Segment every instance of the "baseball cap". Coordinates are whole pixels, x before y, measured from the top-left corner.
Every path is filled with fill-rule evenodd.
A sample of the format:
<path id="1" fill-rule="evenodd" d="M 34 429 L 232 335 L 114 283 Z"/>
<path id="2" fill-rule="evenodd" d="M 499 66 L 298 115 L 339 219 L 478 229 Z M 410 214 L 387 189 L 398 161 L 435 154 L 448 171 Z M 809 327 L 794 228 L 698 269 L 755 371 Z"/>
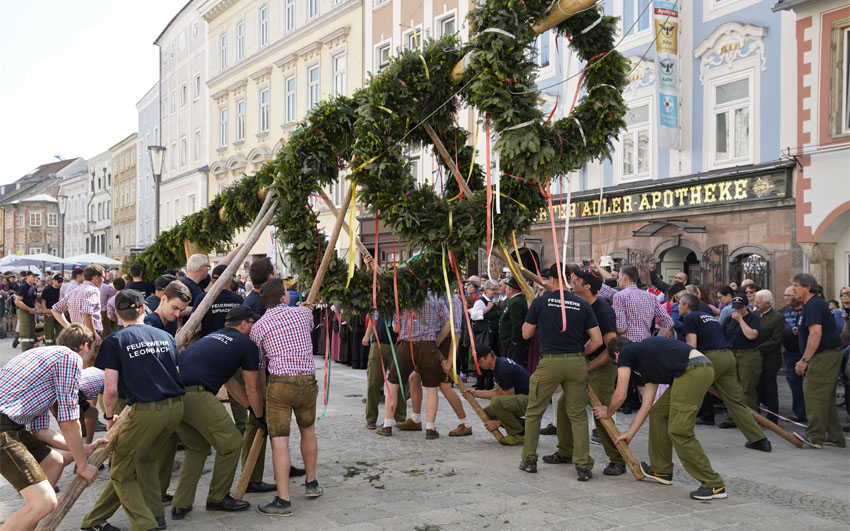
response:
<path id="1" fill-rule="evenodd" d="M 574 274 L 584 282 L 584 283 L 589 285 L 595 294 L 600 289 L 603 283 L 601 276 L 591 270 L 587 269 L 581 269 L 583 270 L 574 271 Z"/>
<path id="2" fill-rule="evenodd" d="M 732 305 L 733 309 L 737 309 L 746 308 L 747 306 L 747 301 L 741 296 L 735 296 L 732 300 Z"/>
<path id="3" fill-rule="evenodd" d="M 155 289 L 159 290 L 163 290 L 171 282 L 177 280 L 176 276 L 169 274 L 165 274 L 158 277 L 155 282 Z"/>
<path id="4" fill-rule="evenodd" d="M 240 304 L 232 307 L 228 312 L 226 316 L 226 323 L 238 323 L 252 318 L 255 321 L 259 320 L 261 316 L 257 314 L 247 306 Z"/>
<path id="5" fill-rule="evenodd" d="M 115 297 L 115 309 L 121 311 L 131 309 L 138 309 L 144 307 L 144 296 L 141 292 L 131 289 L 125 289 L 118 292 Z"/>
<path id="6" fill-rule="evenodd" d="M 211 274 L 213 279 L 217 279 L 219 277 L 224 273 L 227 268 L 227 265 L 223 264 L 219 264 L 213 269 Z"/>
<path id="7" fill-rule="evenodd" d="M 56 274 L 53 276 L 53 280 L 58 280 L 56 281 L 62 282 L 64 281 L 64 277 L 60 274 Z"/>

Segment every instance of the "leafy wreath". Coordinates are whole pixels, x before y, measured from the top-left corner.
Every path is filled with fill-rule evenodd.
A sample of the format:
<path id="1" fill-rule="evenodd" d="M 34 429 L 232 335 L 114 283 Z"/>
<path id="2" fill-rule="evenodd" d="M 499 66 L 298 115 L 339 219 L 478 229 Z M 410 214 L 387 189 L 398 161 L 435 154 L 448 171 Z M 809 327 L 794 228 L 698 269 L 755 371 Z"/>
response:
<path id="1" fill-rule="evenodd" d="M 488 191 L 485 185 L 485 170 L 478 165 L 466 131 L 455 125 L 455 117 L 462 103 L 476 107 L 499 137 L 494 147 L 500 156 L 499 189 L 506 200 L 492 222 L 492 239 L 508 243 L 514 230 L 525 234 L 547 202 L 548 184 L 552 177 L 581 168 L 590 160 L 609 158 L 612 138 L 621 130 L 626 109 L 622 96 L 628 70 L 627 61 L 615 49 L 616 18 L 603 16 L 598 4 L 575 15 L 555 27 L 586 64 L 582 72 L 586 94 L 565 118 L 555 121 L 543 118 L 535 78 L 535 33 L 531 25 L 543 18 L 554 3 L 550 0 L 490 0 L 474 8 L 469 15 L 471 42 L 462 44 L 454 35 L 430 41 L 421 50 L 404 50 L 352 97 L 338 96 L 314 106 L 275 159 L 218 194 L 204 210 L 187 216 L 181 224 L 164 233 L 134 260 L 143 263 L 149 281 L 162 269 L 181 266 L 184 239 L 208 251 L 232 240 L 234 233 L 250 224 L 271 190 L 279 201 L 272 223 L 277 229 L 277 237 L 291 246 L 288 256 L 305 286 L 312 282 L 328 240 L 318 230 L 318 215 L 310 208 L 309 199 L 337 181 L 341 170 L 356 188 L 358 200 L 396 234 L 420 252 L 400 266 L 376 274 L 377 288 L 390 296 L 377 297 L 378 309 L 386 315 L 421 304 L 428 290 L 443 294 L 446 288 L 445 263 L 465 264 L 476 253 L 487 232 Z M 454 180 L 448 178 L 444 197 L 414 181 L 403 150 L 409 146 L 433 145 L 423 126 L 426 122 L 438 133 L 458 168 Z M 360 266 L 349 280 L 347 263 L 334 255 L 321 288 L 323 300 L 340 301 L 346 311 L 366 312 L 372 308 L 373 273 Z M 463 59 L 465 67 L 461 80 L 453 79 L 452 68 Z M 462 194 L 460 179 L 466 180 L 471 194 Z M 444 161 L 437 157 L 447 176 L 452 174 Z"/>

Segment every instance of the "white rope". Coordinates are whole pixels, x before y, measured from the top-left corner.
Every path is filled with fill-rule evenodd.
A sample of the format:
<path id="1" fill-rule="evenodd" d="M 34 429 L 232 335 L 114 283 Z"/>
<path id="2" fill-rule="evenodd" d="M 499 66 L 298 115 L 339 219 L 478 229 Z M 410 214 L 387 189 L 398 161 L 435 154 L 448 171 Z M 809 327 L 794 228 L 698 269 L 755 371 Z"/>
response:
<path id="1" fill-rule="evenodd" d="M 522 128 L 531 125 L 535 123 L 535 120 L 531 120 L 516 125 L 505 128 L 503 131 L 508 131 Z"/>
<path id="2" fill-rule="evenodd" d="M 595 21 L 585 28 L 580 32 L 582 35 L 587 33 L 600 24 L 603 18 L 601 14 L 600 14 L 598 18 Z"/>
<path id="3" fill-rule="evenodd" d="M 486 29 L 485 29 L 480 32 L 481 34 L 486 33 L 495 33 L 503 35 L 509 37 L 513 39 L 516 39 L 515 35 L 512 34 L 507 31 L 504 30 L 499 28 L 488 28 Z"/>
<path id="4" fill-rule="evenodd" d="M 570 116 L 569 118 L 573 120 L 576 124 L 579 130 L 583 143 L 583 147 L 586 147 L 586 141 L 584 133 L 580 123 L 575 116 Z"/>

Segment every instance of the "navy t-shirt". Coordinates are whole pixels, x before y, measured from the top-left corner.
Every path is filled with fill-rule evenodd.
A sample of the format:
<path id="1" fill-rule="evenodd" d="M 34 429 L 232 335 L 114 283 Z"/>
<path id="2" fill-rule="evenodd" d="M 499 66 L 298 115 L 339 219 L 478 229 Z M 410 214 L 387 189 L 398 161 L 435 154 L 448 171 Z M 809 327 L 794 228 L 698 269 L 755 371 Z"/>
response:
<path id="1" fill-rule="evenodd" d="M 697 340 L 697 349 L 703 352 L 710 350 L 725 349 L 731 348 L 731 344 L 724 338 L 723 328 L 715 316 L 699 311 L 693 311 L 683 318 L 683 334 L 696 334 Z"/>
<path id="2" fill-rule="evenodd" d="M 375 311 L 373 314 L 374 321 L 377 338 L 381 345 L 387 345 L 391 342 L 394 344 L 397 340 L 397 334 L 392 330 L 391 325 L 388 329 L 386 322 L 379 312 Z M 375 334 L 370 337 L 370 343 L 374 343 L 376 340 Z"/>
<path id="3" fill-rule="evenodd" d="M 228 290 L 222 290 L 204 316 L 201 323 L 201 330 L 200 337 L 203 337 L 217 330 L 224 328 L 227 314 L 233 306 L 244 304 L 241 296 Z M 207 295 L 206 292 L 194 302 L 198 303 L 193 307 L 193 313 Z"/>
<path id="4" fill-rule="evenodd" d="M 634 375 L 643 383 L 671 384 L 675 378 L 684 374 L 692 347 L 676 339 L 660 337 L 650 337 L 638 342 L 632 342 L 624 346 L 618 357 L 618 367 L 629 367 Z"/>
<path id="5" fill-rule="evenodd" d="M 155 286 L 150 283 L 142 281 L 132 281 L 125 286 L 125 289 L 132 289 L 144 293 L 145 297 L 149 297 L 155 293 Z"/>
<path id="6" fill-rule="evenodd" d="M 557 354 L 583 352 L 587 334 L 584 332 L 599 325 L 590 304 L 565 290 L 564 299 L 567 321 L 566 331 L 562 332 L 561 300 L 559 291 L 549 291 L 536 298 L 532 303 L 527 313 L 525 321 L 538 327 L 541 354 Z"/>
<path id="7" fill-rule="evenodd" d="M 808 326 L 815 325 L 821 325 L 822 331 L 822 336 L 819 344 L 817 348 L 816 353 L 831 349 L 840 347 L 842 344 L 839 332 L 836 327 L 835 320 L 827 302 L 823 299 L 817 296 L 813 296 L 809 301 L 804 304 L 800 318 L 798 334 L 799 340 L 800 352 L 805 353 L 810 331 Z"/>
<path id="8" fill-rule="evenodd" d="M 176 336 L 177 330 L 178 328 L 177 321 L 172 321 L 166 324 L 163 323 L 159 315 L 154 312 L 152 312 L 145 315 L 144 322 L 145 324 L 164 331 L 168 333 L 173 337 Z"/>
<path id="9" fill-rule="evenodd" d="M 201 385 L 214 394 L 218 393 L 220 387 L 230 379 L 239 368 L 251 371 L 257 371 L 259 367 L 259 353 L 257 345 L 246 336 L 234 329 L 225 327 L 204 337 L 185 350 L 179 357 L 179 366 L 181 378 L 186 386 Z"/>
<path id="10" fill-rule="evenodd" d="M 177 347 L 173 337 L 162 331 L 146 325 L 129 325 L 123 329 L 113 333 L 103 339 L 95 364 L 100 369 L 112 369 L 119 372 L 119 386 L 126 396 L 128 405 L 137 402 L 155 402 L 184 394 L 184 386 L 177 369 L 176 359 Z"/>
<path id="11" fill-rule="evenodd" d="M 748 339 L 744 334 L 738 321 L 731 317 L 725 321 L 724 328 L 724 335 L 731 345 L 733 349 L 740 350 L 756 349 L 758 345 L 757 338 L 752 340 Z M 760 328 L 760 318 L 754 312 L 750 311 L 743 318 L 744 322 L 752 329 L 758 331 Z"/>
<path id="12" fill-rule="evenodd" d="M 190 301 L 189 305 L 194 307 L 199 298 L 204 295 L 204 291 L 202 287 L 187 276 L 180 278 L 179 280 L 185 284 L 189 290 L 192 296 L 192 300 Z"/>
<path id="13" fill-rule="evenodd" d="M 46 286 L 42 291 L 41 297 L 44 302 L 47 309 L 51 309 L 56 302 L 60 299 L 60 290 L 51 286 Z"/>
<path id="14" fill-rule="evenodd" d="M 495 361 L 494 374 L 494 381 L 504 390 L 514 389 L 514 394 L 519 395 L 528 395 L 529 391 L 529 374 L 525 369 L 509 358 L 498 357 Z"/>
<path id="15" fill-rule="evenodd" d="M 145 300 L 145 304 L 151 312 L 155 311 L 158 307 L 162 299 L 154 294 L 149 296 Z"/>
<path id="16" fill-rule="evenodd" d="M 605 334 L 612 333 L 616 334 L 616 315 L 613 309 L 609 303 L 598 297 L 591 307 L 599 325 L 601 334 L 604 338 Z M 603 345 L 587 357 L 588 360 L 592 360 L 605 351 L 606 347 L 603 340 Z M 589 335 L 585 334 L 584 338 L 585 342 L 589 339 Z"/>
<path id="17" fill-rule="evenodd" d="M 35 305 L 37 296 L 37 291 L 34 285 L 30 285 L 28 282 L 23 282 L 16 291 L 16 295 L 22 297 L 22 302 L 27 306 L 34 309 Z"/>
<path id="18" fill-rule="evenodd" d="M 784 316 L 785 324 L 783 338 L 783 347 L 787 353 L 798 355 L 800 354 L 800 348 L 799 337 L 793 333 L 793 329 L 798 326 L 798 321 L 800 314 L 800 312 L 793 310 L 788 306 L 786 306 L 778 311 Z"/>
<path id="19" fill-rule="evenodd" d="M 250 308 L 255 313 L 262 316 L 265 312 L 266 308 L 260 296 L 260 291 L 254 290 L 248 294 L 243 303 Z"/>

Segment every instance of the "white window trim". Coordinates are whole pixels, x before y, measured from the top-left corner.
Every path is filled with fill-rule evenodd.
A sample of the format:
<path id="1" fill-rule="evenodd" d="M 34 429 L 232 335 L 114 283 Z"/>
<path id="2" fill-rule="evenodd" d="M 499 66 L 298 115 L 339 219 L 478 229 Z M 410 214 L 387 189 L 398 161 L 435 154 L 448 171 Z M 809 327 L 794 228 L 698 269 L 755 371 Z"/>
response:
<path id="1" fill-rule="evenodd" d="M 268 133 L 271 125 L 271 92 L 269 83 L 266 83 L 257 87 L 257 134 L 263 135 Z M 261 95 L 264 90 L 268 92 L 267 124 L 265 129 L 263 129 L 262 118 L 262 100 Z M 320 75 L 320 81 L 321 79 L 321 73 Z"/>
<path id="2" fill-rule="evenodd" d="M 270 42 L 270 30 L 271 12 L 269 4 L 264 4 L 257 7 L 257 28 L 258 32 L 257 37 L 258 47 L 262 49 L 266 47 Z M 267 11 L 266 26 L 266 41 L 262 42 L 263 34 L 262 36 L 263 24 L 261 14 L 264 7 Z"/>
<path id="3" fill-rule="evenodd" d="M 217 144 L 219 149 L 226 148 L 228 144 L 230 115 L 229 110 L 227 105 L 218 106 L 218 140 Z M 222 111 L 227 111 L 227 121 L 223 123 L 221 117 L 222 115 Z"/>
<path id="4" fill-rule="evenodd" d="M 322 82 L 321 65 L 319 60 L 316 60 L 309 63 L 305 64 L 304 68 L 305 76 L 305 81 L 307 109 L 308 111 L 312 109 L 312 105 L 316 104 L 322 100 Z M 317 68 L 319 76 L 318 85 L 319 92 L 316 102 L 311 104 L 310 97 L 311 99 L 310 84 L 310 72 L 312 68 Z"/>
<path id="5" fill-rule="evenodd" d="M 348 63 L 347 45 L 343 45 L 334 49 L 329 52 L 329 77 L 331 84 L 331 94 L 336 95 L 336 76 L 335 63 L 339 56 L 343 56 L 345 59 L 344 73 L 345 79 L 343 90 L 339 95 L 343 95 L 347 94 L 348 76 L 349 72 Z M 320 77 L 320 83 L 321 81 L 321 75 Z"/>
<path id="6" fill-rule="evenodd" d="M 44 222 L 43 216 L 42 212 L 29 212 L 29 227 L 42 227 Z M 35 216 L 37 216 L 38 222 L 36 223 L 33 222 Z"/>
<path id="7" fill-rule="evenodd" d="M 760 106 L 760 61 L 757 56 L 736 61 L 730 68 L 717 69 L 706 72 L 703 88 L 703 99 L 705 103 L 703 121 L 703 138 L 708 140 L 704 143 L 706 147 L 703 153 L 703 162 L 705 170 L 709 170 L 760 163 L 760 129 L 761 125 Z M 715 144 L 716 140 L 714 132 L 715 123 L 714 116 L 715 86 L 739 80 L 744 78 L 750 78 L 750 157 L 745 160 L 741 159 L 716 163 L 714 159 Z"/>
<path id="8" fill-rule="evenodd" d="M 236 38 L 235 61 L 237 63 L 245 59 L 245 39 L 246 35 L 245 28 L 246 28 L 244 19 L 240 19 L 236 24 L 235 28 Z M 239 31 L 241 25 L 242 33 L 240 37 Z"/>
<path id="9" fill-rule="evenodd" d="M 834 136 L 844 135 L 850 133 L 850 119 L 847 118 L 850 113 L 850 71 L 850 42 L 850 26 L 840 29 L 844 32 L 843 41 L 844 41 L 842 63 L 842 75 L 844 79 L 841 98 L 840 119 L 842 123 L 839 135 Z"/>
<path id="10" fill-rule="evenodd" d="M 658 162 L 657 131 L 657 99 L 652 89 L 643 89 L 637 93 L 637 97 L 632 98 L 625 102 L 628 108 L 631 109 L 645 105 L 649 106 L 650 157 L 648 175 L 638 175 L 625 177 L 623 174 L 623 154 L 622 139 L 618 137 L 616 143 L 613 159 L 613 181 L 614 185 L 631 182 L 635 182 L 649 180 L 654 180 L 658 177 L 656 170 Z"/>
<path id="11" fill-rule="evenodd" d="M 315 19 L 319 17 L 321 12 L 320 6 L 321 2 L 318 0 L 306 0 L 307 10 L 307 20 L 311 20 Z M 310 13 L 310 3 L 315 1 L 316 11 L 312 16 Z"/>
<path id="12" fill-rule="evenodd" d="M 188 139 L 185 135 L 180 138 L 179 145 L 180 152 L 179 155 L 179 164 L 181 168 L 187 165 L 189 161 L 189 152 Z"/>
<path id="13" fill-rule="evenodd" d="M 385 48 L 389 49 L 388 50 L 388 59 L 392 57 L 392 39 L 387 39 L 378 43 L 374 47 L 374 64 L 373 73 L 377 73 L 382 69 L 380 55 L 380 51 Z"/>
<path id="14" fill-rule="evenodd" d="M 198 128 L 193 131 L 193 144 L 192 148 L 193 152 L 193 161 L 197 162 L 201 159 L 203 148 L 203 140 L 201 130 L 202 129 Z M 196 137 L 199 139 L 198 148 L 196 151 L 194 143 Z"/>
<path id="15" fill-rule="evenodd" d="M 409 29 L 402 34 L 402 46 L 407 50 L 413 50 L 413 48 L 408 48 L 407 44 L 410 41 L 415 31 L 416 35 L 416 41 L 415 43 L 417 46 L 416 50 L 422 50 L 424 46 L 423 39 L 424 35 L 423 30 L 421 24 Z"/>
<path id="16" fill-rule="evenodd" d="M 734 13 L 741 10 L 760 3 L 762 0 L 703 0 L 703 22 L 708 22 Z"/>
<path id="17" fill-rule="evenodd" d="M 283 120 L 284 124 L 290 124 L 296 122 L 298 118 L 298 103 L 297 99 L 298 95 L 297 86 L 297 77 L 294 71 L 283 76 L 283 96 L 284 100 L 283 105 Z M 288 115 L 289 107 L 288 98 L 289 94 L 288 89 L 288 82 L 290 79 L 294 80 L 293 102 L 292 116 L 290 120 Z"/>
<path id="18" fill-rule="evenodd" d="M 538 66 L 536 71 L 537 79 L 544 79 L 554 75 L 556 66 L 555 65 L 558 59 L 555 51 L 556 49 L 554 39 L 556 34 L 552 31 L 547 31 L 537 37 L 541 38 L 548 33 L 549 37 L 549 64 L 545 67 Z"/>
<path id="19" fill-rule="evenodd" d="M 649 16 L 649 25 L 646 30 L 640 31 L 635 27 L 633 32 L 627 37 L 622 38 L 625 32 L 627 28 L 623 19 L 624 13 L 624 2 L 633 0 L 619 0 L 614 3 L 614 16 L 619 17 L 617 36 L 623 39 L 618 47 L 624 49 L 628 49 L 650 43 L 654 38 L 654 25 L 653 0 L 651 0 L 647 12 Z M 640 9 L 634 12 L 637 18 L 640 13 Z M 703 0 L 706 2 L 710 0 Z"/>
<path id="20" fill-rule="evenodd" d="M 197 194 L 194 192 L 188 192 L 185 197 L 186 201 L 186 215 L 190 215 L 194 213 L 198 206 L 197 199 Z M 195 199 L 195 209 L 193 209 L 190 213 L 190 200 L 189 202 L 190 197 Z"/>
<path id="21" fill-rule="evenodd" d="M 444 36 L 443 31 L 443 23 L 447 20 L 451 18 L 455 18 L 455 33 L 460 34 L 460 25 L 458 19 L 457 13 L 457 9 L 453 9 L 441 14 L 435 18 L 435 28 L 439 28 L 439 34 L 436 38 L 440 38 Z"/>
<path id="22" fill-rule="evenodd" d="M 200 77 L 200 73 L 196 72 L 193 78 L 193 101 L 197 101 L 201 97 L 202 89 L 202 81 Z"/>
<path id="23" fill-rule="evenodd" d="M 58 225 L 58 214 L 54 212 L 49 212 L 47 215 L 47 226 L 50 227 L 57 227 Z M 51 222 L 51 216 L 53 220 L 52 224 Z"/>
<path id="24" fill-rule="evenodd" d="M 235 131 L 234 142 L 241 142 L 245 140 L 245 133 L 247 122 L 246 114 L 247 112 L 246 100 L 244 96 L 235 102 Z M 243 106 L 243 111 L 240 117 L 239 108 L 240 102 Z"/>
<path id="25" fill-rule="evenodd" d="M 227 68 L 228 59 L 227 55 L 228 49 L 227 35 L 226 31 L 221 33 L 220 32 L 218 39 L 219 71 L 224 72 Z"/>
<path id="26" fill-rule="evenodd" d="M 285 33 L 294 31 L 297 27 L 297 13 L 296 4 L 295 0 L 284 0 L 284 5 L 283 28 Z M 288 24 L 289 9 L 290 5 L 292 8 L 292 27 L 289 27 Z"/>

